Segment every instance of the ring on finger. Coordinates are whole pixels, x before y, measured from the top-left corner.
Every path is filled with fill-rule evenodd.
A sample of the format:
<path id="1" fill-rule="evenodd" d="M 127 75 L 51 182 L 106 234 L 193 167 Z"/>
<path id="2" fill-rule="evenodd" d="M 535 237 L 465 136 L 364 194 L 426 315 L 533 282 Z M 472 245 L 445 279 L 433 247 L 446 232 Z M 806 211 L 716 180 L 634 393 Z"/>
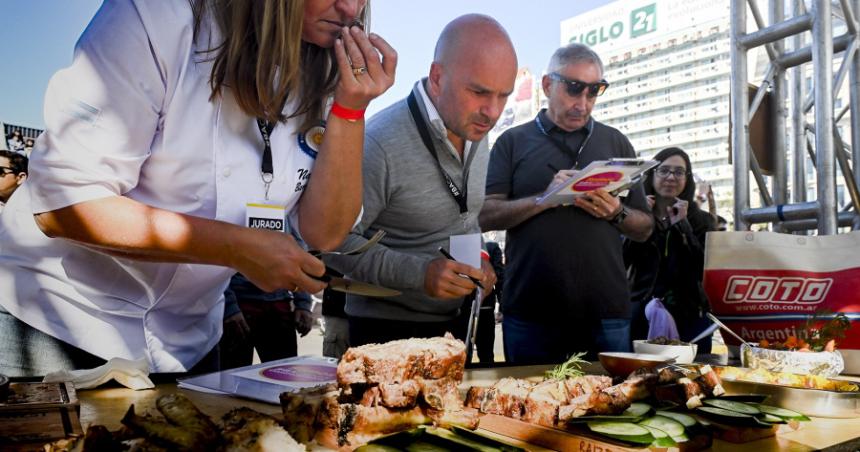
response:
<path id="1" fill-rule="evenodd" d="M 358 76 L 363 74 L 367 72 L 367 67 L 363 66 L 359 67 L 354 67 L 352 68 L 352 72 L 354 76 Z"/>

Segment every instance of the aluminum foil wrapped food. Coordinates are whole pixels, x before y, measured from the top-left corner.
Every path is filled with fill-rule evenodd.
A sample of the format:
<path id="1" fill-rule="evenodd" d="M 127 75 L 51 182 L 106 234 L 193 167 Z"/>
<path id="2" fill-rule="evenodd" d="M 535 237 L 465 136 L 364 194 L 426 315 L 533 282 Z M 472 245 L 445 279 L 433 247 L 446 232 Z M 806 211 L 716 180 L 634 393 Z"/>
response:
<path id="1" fill-rule="evenodd" d="M 818 375 L 826 377 L 838 376 L 844 369 L 844 360 L 839 351 L 805 352 L 769 349 L 741 344 L 741 359 L 743 366 L 755 369 L 764 369 L 774 372 L 786 372 L 790 373 Z"/>

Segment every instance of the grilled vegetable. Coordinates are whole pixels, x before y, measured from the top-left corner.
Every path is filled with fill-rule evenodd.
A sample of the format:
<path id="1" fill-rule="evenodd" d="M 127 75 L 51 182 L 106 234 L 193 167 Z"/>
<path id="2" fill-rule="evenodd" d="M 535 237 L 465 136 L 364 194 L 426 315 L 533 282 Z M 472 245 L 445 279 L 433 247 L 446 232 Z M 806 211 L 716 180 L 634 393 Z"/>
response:
<path id="1" fill-rule="evenodd" d="M 202 413 L 188 398 L 181 394 L 175 393 L 159 397 L 156 401 L 156 407 L 170 423 L 188 430 L 197 435 L 198 441 L 202 442 L 204 446 L 214 446 L 220 439 L 220 435 L 216 426 L 209 417 Z"/>
<path id="2" fill-rule="evenodd" d="M 639 402 L 634 402 L 621 414 L 625 416 L 641 417 L 646 415 L 652 411 L 652 407 L 648 404 Z"/>
<path id="3" fill-rule="evenodd" d="M 764 422 L 775 424 L 785 424 L 786 420 L 780 417 L 772 415 L 766 413 L 762 413 L 762 414 L 758 416 L 758 419 Z"/>
<path id="4" fill-rule="evenodd" d="M 726 400 L 738 402 L 761 403 L 765 401 L 769 396 L 761 394 L 734 394 L 730 395 L 723 395 L 719 396 L 721 400 Z"/>
<path id="5" fill-rule="evenodd" d="M 654 416 L 639 423 L 640 426 L 658 429 L 673 437 L 682 435 L 685 433 L 685 429 L 684 425 L 670 418 L 659 416 Z"/>
<path id="6" fill-rule="evenodd" d="M 763 413 L 779 417 L 780 418 L 788 420 L 809 421 L 811 419 L 801 413 L 782 408 L 765 405 L 758 405 L 758 409 Z"/>
<path id="7" fill-rule="evenodd" d="M 639 444 L 651 444 L 655 439 L 652 435 L 649 430 L 637 424 L 620 422 L 604 422 L 594 421 L 587 423 L 590 430 L 618 440 Z"/>
<path id="8" fill-rule="evenodd" d="M 773 425 L 758 420 L 755 416 L 712 406 L 697 407 L 697 411 L 713 421 L 729 425 L 765 428 L 769 428 Z"/>
<path id="9" fill-rule="evenodd" d="M 715 399 L 706 399 L 702 401 L 706 405 L 736 412 L 749 415 L 755 415 L 761 412 L 759 409 L 749 404 L 741 402 L 737 402 L 729 400 Z"/>
<path id="10" fill-rule="evenodd" d="M 686 428 L 690 428 L 695 427 L 698 423 L 695 418 L 686 414 L 676 412 L 668 411 L 657 411 L 656 415 L 666 417 L 674 420 L 682 424 Z"/>
<path id="11" fill-rule="evenodd" d="M 134 405 L 130 405 L 129 409 L 121 421 L 125 425 L 145 436 L 164 445 L 186 450 L 197 451 L 203 452 L 211 449 L 199 439 L 198 434 L 192 430 L 172 425 L 166 422 L 156 420 L 150 416 L 135 414 Z"/>

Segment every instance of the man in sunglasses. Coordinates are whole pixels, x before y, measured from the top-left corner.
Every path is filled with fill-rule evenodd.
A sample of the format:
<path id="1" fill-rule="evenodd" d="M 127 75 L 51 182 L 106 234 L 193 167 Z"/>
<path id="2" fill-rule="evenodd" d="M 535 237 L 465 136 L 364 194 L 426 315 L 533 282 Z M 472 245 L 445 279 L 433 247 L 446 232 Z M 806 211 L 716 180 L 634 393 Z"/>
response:
<path id="1" fill-rule="evenodd" d="M 28 158 L 24 155 L 13 151 L 2 150 L 0 153 L 0 212 L 11 196 L 23 183 L 27 177 Z"/>
<path id="2" fill-rule="evenodd" d="M 613 196 L 601 188 L 590 192 L 569 206 L 538 205 L 535 199 L 551 185 L 567 179 L 594 160 L 637 156 L 628 139 L 617 130 L 593 119 L 591 113 L 597 99 L 610 86 L 603 78 L 603 66 L 598 54 L 582 44 L 571 44 L 556 50 L 541 85 L 548 99 L 548 108 L 539 112 L 534 120 L 508 130 L 499 137 L 492 150 L 488 171 L 485 203 L 479 219 L 483 230 L 507 230 L 506 254 L 507 264 L 502 304 L 505 360 L 518 363 L 558 363 L 575 352 L 626 351 L 630 349 L 630 300 L 622 254 L 622 235 L 639 242 L 648 238 L 653 226 L 641 185 L 634 186 L 624 198 Z"/>

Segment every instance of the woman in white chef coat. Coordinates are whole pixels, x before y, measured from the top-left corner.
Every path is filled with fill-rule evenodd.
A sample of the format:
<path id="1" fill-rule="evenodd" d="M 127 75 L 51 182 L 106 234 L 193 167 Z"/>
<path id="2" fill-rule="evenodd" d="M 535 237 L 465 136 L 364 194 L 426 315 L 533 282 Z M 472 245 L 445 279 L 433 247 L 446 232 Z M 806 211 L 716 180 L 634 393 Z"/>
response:
<path id="1" fill-rule="evenodd" d="M 366 105 L 392 85 L 397 55 L 383 39 L 350 24 L 365 17 L 365 0 L 191 0 L 118 0 L 105 2 L 77 43 L 72 65 L 58 72 L 49 83 L 45 103 L 46 132 L 38 140 L 31 164 L 30 180 L 12 197 L 0 219 L 0 374 L 39 375 L 52 370 L 93 367 L 110 358 L 147 359 L 154 373 L 212 369 L 221 332 L 223 293 L 231 274 L 239 271 L 264 290 L 284 289 L 317 292 L 325 285 L 313 277 L 324 274 L 324 265 L 297 245 L 282 229 L 296 230 L 312 249 L 330 249 L 339 245 L 359 215 L 361 200 L 361 159 Z"/>

